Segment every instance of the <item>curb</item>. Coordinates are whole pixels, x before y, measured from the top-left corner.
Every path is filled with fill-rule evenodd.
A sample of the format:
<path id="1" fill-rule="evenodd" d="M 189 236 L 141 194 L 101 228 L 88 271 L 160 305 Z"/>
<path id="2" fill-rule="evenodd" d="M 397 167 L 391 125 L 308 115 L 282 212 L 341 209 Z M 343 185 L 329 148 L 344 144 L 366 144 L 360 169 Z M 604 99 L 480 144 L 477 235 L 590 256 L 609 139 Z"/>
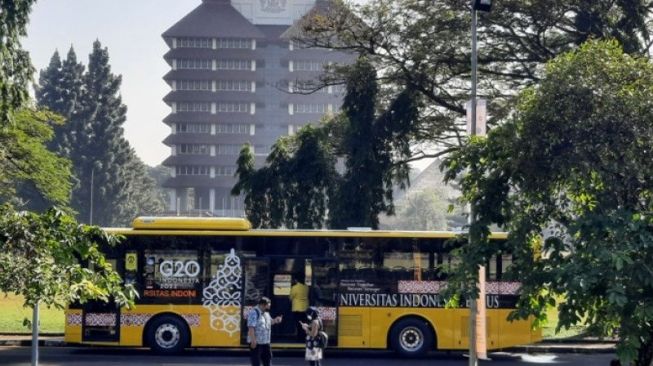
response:
<path id="1" fill-rule="evenodd" d="M 31 339 L 0 339 L 0 346 L 21 347 L 31 347 L 32 343 Z M 38 344 L 41 347 L 62 347 L 68 345 L 63 340 L 55 339 L 39 339 Z"/>
<path id="2" fill-rule="evenodd" d="M 517 353 L 526 353 L 530 354 L 541 353 L 577 353 L 581 354 L 602 353 L 616 353 L 615 343 L 585 343 L 583 344 L 576 344 L 572 345 L 566 344 L 548 344 L 512 347 L 502 350 L 506 352 Z"/>

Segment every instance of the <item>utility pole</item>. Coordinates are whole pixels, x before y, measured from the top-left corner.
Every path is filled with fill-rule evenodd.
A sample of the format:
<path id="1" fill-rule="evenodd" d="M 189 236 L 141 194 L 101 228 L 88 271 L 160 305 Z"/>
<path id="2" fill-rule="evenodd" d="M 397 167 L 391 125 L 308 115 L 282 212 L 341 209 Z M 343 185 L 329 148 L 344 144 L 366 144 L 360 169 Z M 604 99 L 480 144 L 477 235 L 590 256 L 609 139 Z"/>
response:
<path id="1" fill-rule="evenodd" d="M 486 336 L 485 301 L 484 281 L 485 271 L 482 265 L 478 272 L 479 280 L 477 284 L 481 289 L 478 304 L 475 298 L 469 301 L 470 308 L 469 325 L 469 366 L 478 366 L 478 357 L 487 358 L 486 351 L 486 344 L 485 340 Z M 492 0 L 472 0 L 471 5 L 471 31 L 472 35 L 471 66 L 471 107 L 470 136 L 475 136 L 477 133 L 477 10 L 489 12 L 492 4 Z M 469 217 L 470 225 L 475 222 L 475 213 L 473 208 L 470 204 L 470 215 Z M 473 245 L 472 238 L 469 234 L 469 245 Z M 482 308 L 480 312 L 478 305 Z M 479 340 L 483 341 L 477 344 Z"/>
<path id="2" fill-rule="evenodd" d="M 32 334 L 31 357 L 31 366 L 38 366 L 39 360 L 39 351 L 38 347 L 39 337 L 39 301 L 36 301 L 33 307 L 32 328 Z"/>
<path id="3" fill-rule="evenodd" d="M 93 225 L 93 215 L 94 187 L 94 167 L 92 167 L 91 175 L 90 190 L 90 206 L 89 221 L 89 225 Z"/>

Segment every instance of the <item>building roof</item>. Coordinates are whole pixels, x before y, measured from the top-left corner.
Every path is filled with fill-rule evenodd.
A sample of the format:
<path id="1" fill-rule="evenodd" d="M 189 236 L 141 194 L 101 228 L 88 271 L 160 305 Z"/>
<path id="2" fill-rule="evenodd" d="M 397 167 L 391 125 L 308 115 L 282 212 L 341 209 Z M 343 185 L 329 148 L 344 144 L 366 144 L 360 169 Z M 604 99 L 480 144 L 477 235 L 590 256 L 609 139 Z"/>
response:
<path id="1" fill-rule="evenodd" d="M 231 38 L 265 38 L 265 36 L 240 13 L 231 5 L 229 0 L 203 0 L 202 4 L 176 23 L 162 34 L 163 38 L 174 37 L 220 37 Z"/>

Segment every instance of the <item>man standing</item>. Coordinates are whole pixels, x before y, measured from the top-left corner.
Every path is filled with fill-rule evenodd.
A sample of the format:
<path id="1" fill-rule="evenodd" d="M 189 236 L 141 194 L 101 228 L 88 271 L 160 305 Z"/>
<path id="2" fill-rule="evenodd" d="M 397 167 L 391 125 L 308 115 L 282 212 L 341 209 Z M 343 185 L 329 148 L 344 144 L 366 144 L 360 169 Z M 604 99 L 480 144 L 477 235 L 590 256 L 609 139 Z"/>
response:
<path id="1" fill-rule="evenodd" d="M 282 322 L 282 315 L 272 319 L 269 313 L 271 301 L 268 297 L 261 297 L 256 307 L 249 311 L 247 318 L 248 332 L 248 342 L 250 346 L 251 366 L 271 366 L 272 352 L 270 347 L 271 333 L 271 326 Z"/>
<path id="2" fill-rule="evenodd" d="M 296 332 L 299 342 L 305 342 L 305 333 L 301 327 L 301 323 L 306 322 L 306 318 L 305 313 L 309 305 L 309 287 L 304 284 L 304 276 L 298 273 L 295 273 L 292 278 L 292 286 L 290 290 L 289 297 L 291 301 L 291 308 L 296 326 Z"/>

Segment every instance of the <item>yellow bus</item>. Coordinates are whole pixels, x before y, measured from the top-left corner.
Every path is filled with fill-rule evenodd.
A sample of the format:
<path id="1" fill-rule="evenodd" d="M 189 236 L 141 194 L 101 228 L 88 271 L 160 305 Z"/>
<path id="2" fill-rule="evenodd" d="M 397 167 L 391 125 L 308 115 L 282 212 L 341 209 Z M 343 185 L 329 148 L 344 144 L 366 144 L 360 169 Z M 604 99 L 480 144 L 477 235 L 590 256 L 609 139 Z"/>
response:
<path id="1" fill-rule="evenodd" d="M 278 347 L 302 347 L 289 297 L 292 276 L 302 277 L 309 290 L 310 305 L 317 307 L 329 337 L 329 347 L 352 349 L 390 349 L 407 356 L 419 355 L 432 350 L 468 349 L 469 310 L 465 308 L 446 308 L 440 292 L 446 285 L 445 268 L 456 264 L 450 254 L 450 243 L 456 239 L 456 232 L 415 232 L 359 230 L 253 230 L 247 220 L 236 218 L 158 218 L 137 218 L 130 229 L 106 229 L 125 238 L 120 246 L 107 249 L 106 255 L 125 282 L 134 285 L 140 296 L 132 309 L 120 308 L 111 303 L 97 302 L 69 306 L 66 312 L 65 342 L 120 346 L 149 347 L 158 353 L 174 353 L 186 348 L 209 347 L 245 347 L 247 313 L 263 295 L 272 299 L 271 316 L 283 315 L 283 322 L 273 327 L 273 346 Z M 511 262 L 511 255 L 499 255 L 487 265 L 486 299 L 487 305 L 487 346 L 491 350 L 540 341 L 540 331 L 531 329 L 530 321 L 507 322 L 506 317 L 515 305 L 520 283 L 501 281 L 502 274 Z M 506 234 L 492 234 L 492 240 L 505 240 Z"/>

